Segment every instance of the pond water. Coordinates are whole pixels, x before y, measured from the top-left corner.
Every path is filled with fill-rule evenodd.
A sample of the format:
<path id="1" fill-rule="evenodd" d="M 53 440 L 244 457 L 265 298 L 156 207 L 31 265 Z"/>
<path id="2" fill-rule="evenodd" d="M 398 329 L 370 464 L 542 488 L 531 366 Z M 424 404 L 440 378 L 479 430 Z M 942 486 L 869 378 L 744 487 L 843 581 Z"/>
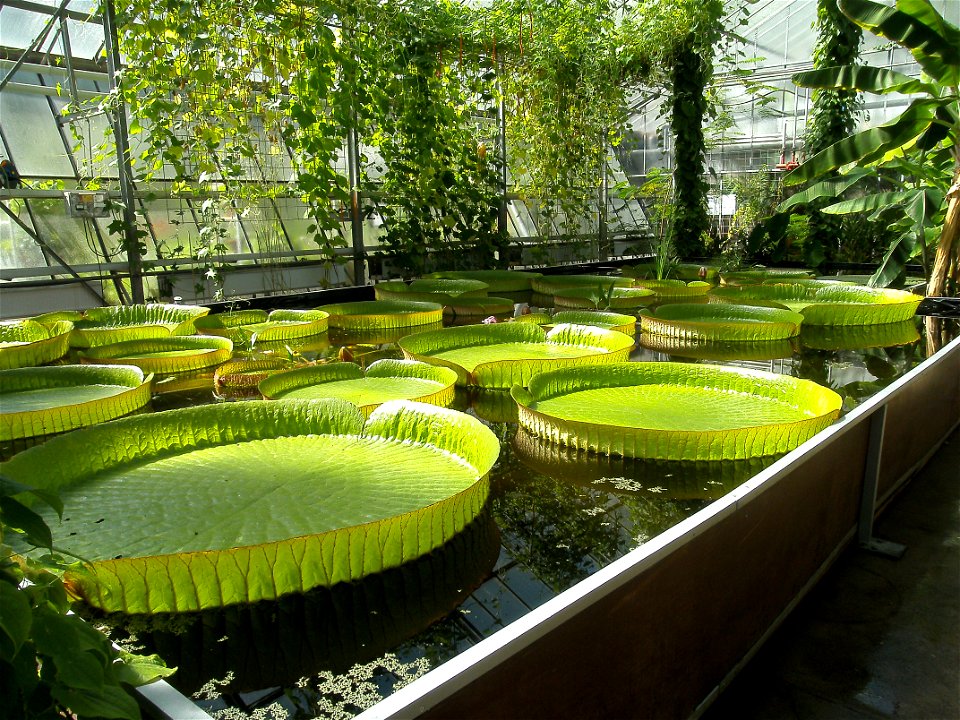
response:
<path id="1" fill-rule="evenodd" d="M 217 718 L 349 718 L 497 631 L 589 575 L 711 503 L 770 464 L 775 458 L 733 463 L 670 463 L 592 456 L 549 445 L 517 428 L 514 402 L 503 392 L 458 392 L 457 406 L 489 423 L 502 442 L 501 457 L 491 473 L 491 498 L 483 514 L 442 549 L 400 568 L 356 582 L 287 597 L 279 601 L 188 615 L 125 619 L 94 617 L 116 641 L 142 652 L 157 652 L 179 670 L 168 681 Z M 634 348 L 631 360 L 710 362 L 754 368 L 810 379 L 842 394 L 845 413 L 916 366 L 936 343 L 923 317 L 897 326 L 864 331 L 812 331 L 794 342 L 755 347 L 730 345 L 682 350 L 649 343 Z M 154 410 L 244 398 L 217 396 L 201 376 L 153 399 Z M 400 355 L 391 345 L 354 345 L 333 337 L 303 352 L 306 357 L 348 355 L 361 360 Z M 958 334 L 957 320 L 943 320 L 935 335 L 941 339 Z"/>

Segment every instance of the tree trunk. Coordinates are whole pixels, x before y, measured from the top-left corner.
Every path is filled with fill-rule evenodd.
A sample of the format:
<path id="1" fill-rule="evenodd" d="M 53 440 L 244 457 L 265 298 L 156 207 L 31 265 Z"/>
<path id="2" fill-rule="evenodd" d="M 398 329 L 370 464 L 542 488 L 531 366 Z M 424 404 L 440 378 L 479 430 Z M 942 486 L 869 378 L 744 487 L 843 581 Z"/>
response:
<path id="1" fill-rule="evenodd" d="M 960 165 L 955 172 L 953 184 L 946 196 L 948 204 L 946 215 L 927 289 L 927 296 L 931 297 L 944 296 L 947 290 L 947 284 L 952 266 L 956 266 L 960 260 L 960 213 Z"/>

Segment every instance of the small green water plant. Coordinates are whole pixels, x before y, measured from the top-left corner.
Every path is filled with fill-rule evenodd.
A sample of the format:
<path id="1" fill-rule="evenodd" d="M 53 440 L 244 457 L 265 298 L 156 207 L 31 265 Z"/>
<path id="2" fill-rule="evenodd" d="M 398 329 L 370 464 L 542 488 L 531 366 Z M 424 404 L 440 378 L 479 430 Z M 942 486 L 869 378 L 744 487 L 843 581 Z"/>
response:
<path id="1" fill-rule="evenodd" d="M 833 391 L 806 380 L 766 372 L 720 366 L 664 362 L 632 362 L 545 372 L 531 379 L 528 390 L 518 385 L 510 391 L 520 408 L 519 424 L 534 435 L 571 448 L 605 454 L 668 460 L 719 461 L 774 455 L 790 451 L 838 418 L 843 400 Z"/>
<path id="2" fill-rule="evenodd" d="M 70 342 L 70 334 L 73 328 L 73 322 L 61 320 L 46 324 L 27 319 L 0 322 L 0 370 L 41 365 L 57 360 L 68 353 Z"/>
<path id="3" fill-rule="evenodd" d="M 365 422 L 356 406 L 341 400 L 224 403 L 140 415 L 69 433 L 19 453 L 0 466 L 0 473 L 16 481 L 59 493 L 72 511 L 59 523 L 49 514 L 55 545 L 68 538 L 71 549 L 89 562 L 65 574 L 65 583 L 74 597 L 105 611 L 131 613 L 183 612 L 255 601 L 349 581 L 399 565 L 427 553 L 459 532 L 481 511 L 489 492 L 487 474 L 500 453 L 497 437 L 475 418 L 446 408 L 406 401 L 385 402 Z M 169 498 L 183 496 L 190 502 L 171 503 Z"/>

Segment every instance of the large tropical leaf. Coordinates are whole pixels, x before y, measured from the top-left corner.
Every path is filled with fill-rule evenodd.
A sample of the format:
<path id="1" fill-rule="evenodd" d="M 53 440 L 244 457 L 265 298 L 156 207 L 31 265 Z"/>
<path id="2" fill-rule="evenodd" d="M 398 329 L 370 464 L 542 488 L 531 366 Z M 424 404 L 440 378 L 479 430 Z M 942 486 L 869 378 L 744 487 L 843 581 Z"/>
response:
<path id="1" fill-rule="evenodd" d="M 18 481 L 60 491 L 69 512 L 62 524 L 51 518 L 56 543 L 90 560 L 83 570 L 66 575 L 66 582 L 81 599 L 104 610 L 132 613 L 181 612 L 274 598 L 320 585 L 331 586 L 399 565 L 431 551 L 463 529 L 481 510 L 489 493 L 487 474 L 498 456 L 499 444 L 492 432 L 471 415 L 423 404 L 399 401 L 384 404 L 364 423 L 356 407 L 341 400 L 226 403 L 138 416 L 71 433 L 23 452 L 0 466 L 0 473 Z"/>
<path id="2" fill-rule="evenodd" d="M 801 313 L 804 318 L 803 325 L 863 325 L 899 322 L 913 317 L 922 297 L 905 291 L 864 287 L 842 283 L 807 284 L 791 283 L 740 287 L 730 286 L 717 288 L 710 292 L 710 301 L 737 303 L 786 308 Z"/>
<path id="3" fill-rule="evenodd" d="M 531 289 L 533 280 L 542 277 L 542 273 L 516 271 L 512 270 L 461 270 L 459 271 L 443 271 L 431 273 L 425 277 L 429 279 L 463 279 L 478 280 L 487 284 L 489 293 L 512 293 L 525 291 Z"/>
<path id="4" fill-rule="evenodd" d="M 487 296 L 489 287 L 486 282 L 470 279 L 417 279 L 408 284 L 402 281 L 388 281 L 374 285 L 376 300 L 390 300 L 432 302 L 446 305 L 455 298 L 466 296 Z"/>
<path id="5" fill-rule="evenodd" d="M 564 310 L 555 313 L 552 318 L 548 319 L 548 322 L 590 325 L 620 331 L 632 336 L 636 330 L 636 317 L 632 315 L 592 310 Z"/>
<path id="6" fill-rule="evenodd" d="M 442 305 L 434 302 L 422 302 L 391 300 L 373 300 L 324 305 L 316 309 L 329 313 L 329 327 L 356 332 L 378 332 L 384 330 L 407 328 L 442 322 Z"/>
<path id="7" fill-rule="evenodd" d="M 638 279 L 634 281 L 638 287 L 652 290 L 657 301 L 684 299 L 705 296 L 713 286 L 709 283 L 704 281 L 695 281 L 687 282 L 677 279 Z"/>
<path id="8" fill-rule="evenodd" d="M 258 309 L 246 309 L 208 315 L 195 320 L 194 324 L 197 331 L 204 334 L 226 337 L 235 342 L 248 342 L 252 331 L 246 330 L 246 327 L 266 322 L 268 315 L 267 311 Z"/>
<path id="9" fill-rule="evenodd" d="M 257 344 L 286 341 L 312 337 L 328 331 L 328 313 L 318 310 L 274 310 L 269 313 L 265 322 L 245 327 L 251 332 L 251 343 Z"/>
<path id="10" fill-rule="evenodd" d="M 558 291 L 578 287 L 587 287 L 602 293 L 608 292 L 611 287 L 629 287 L 633 284 L 630 278 L 618 276 L 586 275 L 551 275 L 533 279 L 531 284 L 533 292 L 545 295 L 552 295 Z"/>
<path id="11" fill-rule="evenodd" d="M 845 65 L 820 68 L 795 74 L 792 78 L 793 83 L 802 87 L 855 90 L 880 94 L 895 92 L 905 94 L 919 93 L 936 94 L 936 90 L 933 85 L 893 70 L 860 65 Z"/>
<path id="12" fill-rule="evenodd" d="M 548 332 L 538 325 L 529 323 L 499 323 L 486 325 L 470 325 L 414 334 L 397 341 L 407 358 L 452 368 L 458 373 L 458 385 L 478 385 L 482 387 L 508 388 L 516 384 L 526 384 L 535 373 L 554 368 L 621 361 L 626 360 L 634 340 L 623 333 L 605 329 L 580 325 L 560 324 Z"/>
<path id="13" fill-rule="evenodd" d="M 194 320 L 209 313 L 209 307 L 169 304 L 146 304 L 144 305 L 116 306 L 93 308 L 85 311 L 81 319 L 74 321 L 74 329 L 71 335 L 71 346 L 85 348 L 128 340 L 177 335 L 192 335 L 195 331 Z"/>
<path id="14" fill-rule="evenodd" d="M 274 374 L 259 383 L 259 391 L 266 399 L 312 399 L 334 397 L 356 404 L 366 416 L 376 407 L 389 400 L 413 400 L 447 407 L 453 402 L 457 375 L 452 369 L 410 360 L 382 359 L 371 364 L 365 371 L 353 362 L 342 362 L 314 365 Z"/>
<path id="15" fill-rule="evenodd" d="M 875 176 L 871 171 L 861 168 L 853 168 L 851 171 L 839 177 L 834 177 L 826 179 L 790 196 L 778 206 L 777 212 L 784 213 L 795 207 L 826 198 L 835 198 L 839 196 L 866 176 Z"/>
<path id="16" fill-rule="evenodd" d="M 516 385 L 511 392 L 520 407 L 519 422 L 527 431 L 558 444 L 598 453 L 669 460 L 730 460 L 778 454 L 791 450 L 837 419 L 843 401 L 835 392 L 811 382 L 783 375 L 739 368 L 684 363 L 634 362 L 548 372 L 531 379 L 529 390 Z"/>
<path id="17" fill-rule="evenodd" d="M 41 365 L 61 358 L 68 352 L 70 343 L 70 334 L 73 328 L 73 322 L 61 320 L 46 324 L 27 319 L 0 322 L 0 370 Z"/>
<path id="18" fill-rule="evenodd" d="M 80 353 L 81 360 L 88 363 L 135 365 L 147 373 L 164 374 L 187 372 L 219 365 L 230 359 L 233 353 L 233 342 L 226 337 L 208 336 L 175 336 L 127 341 L 90 348 Z"/>
<path id="19" fill-rule="evenodd" d="M 743 305 L 695 304 L 675 303 L 661 306 L 654 312 L 646 311 L 640 315 L 642 332 L 690 341 L 700 340 L 758 342 L 780 340 L 797 336 L 804 316 L 793 311 L 774 308 Z"/>
<path id="20" fill-rule="evenodd" d="M 0 440 L 45 436 L 107 421 L 135 411 L 145 406 L 150 400 L 151 375 L 145 375 L 141 369 L 133 366 L 76 365 L 64 365 L 4 370 L 0 371 Z"/>
<path id="21" fill-rule="evenodd" d="M 556 290 L 553 295 L 553 305 L 558 308 L 617 309 L 626 309 L 642 307 L 647 305 L 655 299 L 656 291 L 646 288 L 621 287 L 611 286 L 602 291 L 588 286 L 564 288 Z"/>

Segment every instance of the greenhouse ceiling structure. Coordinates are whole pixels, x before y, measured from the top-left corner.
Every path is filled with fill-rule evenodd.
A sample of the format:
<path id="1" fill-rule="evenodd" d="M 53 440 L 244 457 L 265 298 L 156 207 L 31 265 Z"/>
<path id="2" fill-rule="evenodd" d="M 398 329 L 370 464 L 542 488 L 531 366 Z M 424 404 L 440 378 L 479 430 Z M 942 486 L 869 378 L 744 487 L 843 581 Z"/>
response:
<path id="1" fill-rule="evenodd" d="M 181 26 L 152 14 L 146 3 L 84 0 L 5 0 L 0 6 L 0 158 L 6 161 L 0 199 L 0 284 L 3 316 L 149 300 L 190 302 L 281 293 L 412 276 L 446 253 L 451 264 L 488 262 L 515 267 L 648 254 L 659 221 L 655 178 L 677 167 L 661 73 L 633 83 L 621 124 L 589 138 L 568 118 L 558 132 L 598 164 L 575 170 L 575 193 L 537 179 L 536 149 L 522 148 L 515 132 L 537 128 L 519 123 L 517 110 L 538 97 L 523 75 L 497 77 L 514 58 L 534 58 L 541 35 L 532 11 L 515 31 L 474 29 L 425 53 L 439 62 L 423 74 L 428 93 L 447 94 L 446 108 L 462 136 L 447 128 L 431 131 L 467 147 L 467 155 L 440 161 L 460 164 L 457 175 L 415 167 L 415 152 L 373 116 L 395 88 L 367 86 L 368 56 L 355 53 L 331 82 L 306 56 L 361 36 L 367 52 L 385 38 L 363 36 L 364 16 L 325 17 L 314 27 L 315 47 L 285 33 L 319 20 L 306 5 L 291 1 L 262 12 L 262 41 L 244 28 L 259 4 L 254 2 L 235 32 L 202 33 L 198 22 L 225 21 L 230 3 L 212 3 L 201 19 L 200 3 L 183 3 Z M 811 91 L 794 85 L 791 76 L 810 67 L 817 35 L 815 0 L 726 0 L 722 49 L 714 60 L 712 95 L 721 111 L 708 125 L 706 163 L 711 234 L 722 238 L 743 199 L 737 192 L 753 177 L 774 178 L 804 156 L 804 134 L 811 114 Z M 868 35 L 861 46 L 861 62 L 914 75 L 919 71 L 907 51 Z M 875 124 L 901 112 L 907 100 L 896 93 L 866 97 L 860 123 Z M 411 220 L 417 205 L 430 206 L 431 233 L 426 262 L 410 247 Z M 340 93 L 321 114 L 298 104 L 295 96 L 311 83 L 329 82 Z M 327 128 L 324 143 L 289 129 L 308 117 Z M 933 4 L 951 23 L 960 23 L 960 2 L 933 0 Z M 451 238 L 481 250 L 450 253 L 442 244 Z M 390 116 L 398 127 L 417 112 L 413 104 Z M 379 67 L 380 76 L 397 84 L 400 72 Z M 390 18 L 404 15 L 406 5 L 397 3 Z M 211 118 L 202 118 L 202 108 L 221 108 Z M 351 108 L 341 101 L 347 95 L 361 99 Z M 186 74 L 177 62 L 196 62 Z M 441 191 L 456 186 L 453 200 Z"/>

